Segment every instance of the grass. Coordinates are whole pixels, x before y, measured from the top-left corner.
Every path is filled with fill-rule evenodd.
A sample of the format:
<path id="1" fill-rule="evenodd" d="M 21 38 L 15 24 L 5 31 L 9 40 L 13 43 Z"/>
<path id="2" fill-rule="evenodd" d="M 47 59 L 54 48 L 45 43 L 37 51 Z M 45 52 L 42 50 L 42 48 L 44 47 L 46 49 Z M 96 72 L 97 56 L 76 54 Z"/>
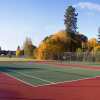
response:
<path id="1" fill-rule="evenodd" d="M 0 61 L 25 61 L 23 62 L 28 61 L 34 61 L 34 59 L 27 58 L 23 58 L 11 57 L 12 58 L 6 57 L 0 57 Z"/>

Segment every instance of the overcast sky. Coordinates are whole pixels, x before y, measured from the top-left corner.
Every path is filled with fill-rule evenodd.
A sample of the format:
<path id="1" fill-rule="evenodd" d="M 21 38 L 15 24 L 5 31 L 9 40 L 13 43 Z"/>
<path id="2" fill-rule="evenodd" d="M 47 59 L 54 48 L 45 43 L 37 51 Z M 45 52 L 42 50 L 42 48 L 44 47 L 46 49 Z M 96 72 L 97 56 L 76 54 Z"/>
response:
<path id="1" fill-rule="evenodd" d="M 79 32 L 84 34 L 90 38 L 95 37 L 98 33 L 98 28 L 100 25 L 100 1 L 98 0 L 0 0 L 0 45 L 2 48 L 3 49 L 10 50 L 14 50 L 16 49 L 18 45 L 22 46 L 24 41 L 26 37 L 30 37 L 32 39 L 33 43 L 34 44 L 38 46 L 38 44 L 42 41 L 44 37 L 54 33 L 63 29 L 64 29 L 64 12 L 68 5 L 72 5 L 77 9 L 75 10 L 79 13 L 78 16 L 78 30 Z"/>

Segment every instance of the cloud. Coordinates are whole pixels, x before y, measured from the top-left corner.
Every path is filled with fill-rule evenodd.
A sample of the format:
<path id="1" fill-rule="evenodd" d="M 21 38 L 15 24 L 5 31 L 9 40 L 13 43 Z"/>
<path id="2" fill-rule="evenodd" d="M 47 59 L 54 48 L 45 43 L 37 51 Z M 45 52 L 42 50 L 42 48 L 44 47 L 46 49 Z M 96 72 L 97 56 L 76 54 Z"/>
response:
<path id="1" fill-rule="evenodd" d="M 73 6 L 76 7 L 80 7 L 81 9 L 85 9 L 98 11 L 100 12 L 100 4 L 98 4 L 90 2 L 80 2 L 77 4 Z"/>

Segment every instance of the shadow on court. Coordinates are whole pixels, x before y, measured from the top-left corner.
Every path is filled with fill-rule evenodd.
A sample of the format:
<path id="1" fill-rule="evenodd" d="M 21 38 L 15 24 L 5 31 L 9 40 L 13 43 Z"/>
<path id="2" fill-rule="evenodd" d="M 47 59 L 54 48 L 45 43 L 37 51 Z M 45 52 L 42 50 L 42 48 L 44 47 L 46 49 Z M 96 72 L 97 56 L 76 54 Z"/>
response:
<path id="1" fill-rule="evenodd" d="M 21 70 L 22 72 L 22 70 L 26 71 L 30 71 L 33 70 L 37 71 L 46 70 L 43 68 L 34 68 L 28 67 L 30 68 L 22 67 L 24 68 L 18 67 L 14 67 L 2 66 L 4 67 L 0 66 L 0 72 L 5 72 L 14 71 Z"/>

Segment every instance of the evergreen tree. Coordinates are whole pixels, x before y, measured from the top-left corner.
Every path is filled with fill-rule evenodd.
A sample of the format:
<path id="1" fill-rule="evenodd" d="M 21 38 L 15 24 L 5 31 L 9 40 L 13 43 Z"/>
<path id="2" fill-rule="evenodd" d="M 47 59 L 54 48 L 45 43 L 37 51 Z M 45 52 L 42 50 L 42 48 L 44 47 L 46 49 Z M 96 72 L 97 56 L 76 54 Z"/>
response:
<path id="1" fill-rule="evenodd" d="M 77 19 L 78 13 L 76 13 L 76 9 L 74 7 L 70 6 L 69 5 L 67 9 L 66 9 L 64 17 L 65 17 L 64 21 L 65 27 L 67 29 L 65 29 L 67 33 L 69 33 L 71 35 L 76 33 L 77 25 Z"/>
<path id="2" fill-rule="evenodd" d="M 21 50 L 19 45 L 17 48 L 17 50 Z"/>
<path id="3" fill-rule="evenodd" d="M 99 26 L 98 33 L 98 42 L 100 45 L 100 28 Z"/>
<path id="4" fill-rule="evenodd" d="M 0 52 L 2 49 L 0 45 L 0 47 Z"/>
<path id="5" fill-rule="evenodd" d="M 71 51 L 73 51 L 76 44 L 73 40 L 75 40 L 76 35 L 77 31 L 76 33 L 77 25 L 77 19 L 78 13 L 76 13 L 76 9 L 72 6 L 68 6 L 68 7 L 65 11 L 65 13 L 64 18 L 65 16 L 64 20 L 65 28 L 66 34 L 67 32 L 70 39 L 70 44 L 69 51 L 73 52 Z"/>

